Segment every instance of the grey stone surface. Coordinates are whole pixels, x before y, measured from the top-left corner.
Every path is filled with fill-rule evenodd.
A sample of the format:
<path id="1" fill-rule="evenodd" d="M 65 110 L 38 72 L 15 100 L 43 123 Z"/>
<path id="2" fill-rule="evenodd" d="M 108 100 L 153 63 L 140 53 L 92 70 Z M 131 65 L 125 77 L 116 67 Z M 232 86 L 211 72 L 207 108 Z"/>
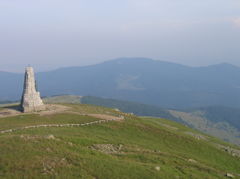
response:
<path id="1" fill-rule="evenodd" d="M 21 103 L 21 107 L 23 112 L 32 112 L 44 110 L 45 108 L 44 104 L 40 96 L 40 94 L 36 89 L 36 83 L 34 73 L 34 71 L 32 67 L 27 67 L 26 70 L 25 75 L 24 88 Z"/>

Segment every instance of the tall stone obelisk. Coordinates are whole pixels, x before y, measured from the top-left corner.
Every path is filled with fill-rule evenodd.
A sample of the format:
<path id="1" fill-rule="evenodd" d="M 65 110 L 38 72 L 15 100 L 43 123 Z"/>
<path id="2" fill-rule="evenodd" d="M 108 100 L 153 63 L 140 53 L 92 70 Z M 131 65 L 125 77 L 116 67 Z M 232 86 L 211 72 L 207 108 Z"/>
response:
<path id="1" fill-rule="evenodd" d="M 34 73 L 34 71 L 32 67 L 27 67 L 26 70 L 25 75 L 24 88 L 21 103 L 21 107 L 23 112 L 34 112 L 42 110 L 46 109 L 45 108 L 45 107 L 39 93 L 36 88 L 36 83 Z"/>

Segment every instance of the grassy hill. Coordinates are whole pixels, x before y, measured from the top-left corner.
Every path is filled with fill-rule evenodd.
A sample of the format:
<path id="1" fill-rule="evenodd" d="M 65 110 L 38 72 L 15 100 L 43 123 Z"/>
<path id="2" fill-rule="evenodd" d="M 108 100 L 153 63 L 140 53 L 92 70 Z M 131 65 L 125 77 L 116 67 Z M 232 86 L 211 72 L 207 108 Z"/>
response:
<path id="1" fill-rule="evenodd" d="M 44 102 L 47 103 L 62 103 L 83 104 L 87 104 L 100 106 L 117 109 L 126 113 L 134 113 L 135 115 L 142 116 L 149 116 L 160 117 L 174 120 L 180 122 L 184 122 L 182 121 L 178 121 L 178 119 L 172 116 L 168 111 L 168 110 L 160 108 L 155 106 L 149 105 L 133 102 L 119 100 L 113 99 L 109 99 L 97 97 L 89 96 L 83 96 L 83 97 L 71 95 L 59 95 L 61 96 L 56 96 L 52 97 L 44 98 Z"/>
<path id="2" fill-rule="evenodd" d="M 183 124 L 208 134 L 214 136 L 231 143 L 235 144 L 240 145 L 240 128 L 239 123 L 240 117 L 240 113 L 238 108 L 232 108 L 220 106 L 216 106 L 200 108 L 185 110 L 184 111 L 163 109 L 155 106 L 138 103 L 133 102 L 110 99 L 88 96 L 83 97 L 75 96 L 57 96 L 45 99 L 46 102 L 73 103 L 77 104 L 81 103 L 86 104 L 90 104 L 112 108 L 116 108 L 124 112 L 129 113 L 133 113 L 140 116 L 151 116 L 164 118 L 172 120 Z"/>
<path id="3" fill-rule="evenodd" d="M 234 143 L 235 144 L 240 145 L 240 128 L 239 124 L 240 118 L 240 112 L 239 114 L 240 109 L 230 108 L 226 107 L 214 106 L 213 107 L 209 107 L 187 110 L 188 111 L 183 111 L 169 110 L 170 113 L 175 117 L 180 119 L 190 126 L 191 127 L 208 134 L 222 139 L 228 142 Z"/>
<path id="4" fill-rule="evenodd" d="M 240 169 L 239 148 L 200 133 L 180 124 L 164 119 L 148 117 L 139 117 L 132 115 L 123 113 L 113 109 L 106 108 L 82 104 L 65 104 L 66 110 L 57 113 L 23 114 L 11 117 L 6 117 L 0 118 L 0 131 L 4 131 L 11 129 L 18 129 L 2 133 L 0 132 L 0 178 L 97 178 L 101 179 L 114 178 L 200 178 L 225 178 L 225 174 L 234 175 L 237 179 Z M 116 121 L 111 120 L 103 123 L 94 123 L 88 125 L 76 127 L 71 126 L 67 127 L 68 124 L 83 124 L 102 120 L 103 115 L 115 117 L 124 117 L 124 120 Z M 57 124 L 63 126 L 55 127 L 22 128 L 28 126 L 37 126 L 45 124 Z"/>
<path id="5" fill-rule="evenodd" d="M 117 108 L 124 112 L 133 113 L 137 115 L 144 116 L 151 116 L 160 117 L 172 120 L 189 126 L 190 127 L 198 130 L 221 139 L 235 144 L 240 145 L 240 109 L 236 108 L 232 108 L 220 106 L 216 106 L 200 108 L 185 110 L 186 111 L 173 110 L 169 110 L 149 105 L 124 101 L 94 97 L 87 96 L 89 97 L 81 97 L 81 103 L 88 104 L 93 104 L 101 106 Z"/>

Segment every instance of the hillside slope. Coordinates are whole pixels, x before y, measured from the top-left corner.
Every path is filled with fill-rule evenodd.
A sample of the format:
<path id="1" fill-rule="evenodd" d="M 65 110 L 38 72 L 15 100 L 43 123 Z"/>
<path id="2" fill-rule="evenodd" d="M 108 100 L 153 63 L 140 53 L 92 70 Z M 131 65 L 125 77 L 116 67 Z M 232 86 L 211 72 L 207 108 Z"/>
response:
<path id="1" fill-rule="evenodd" d="M 163 109 L 158 107 L 149 105 L 117 100 L 86 96 L 81 98 L 81 103 L 86 104 L 91 104 L 113 108 L 117 108 L 124 112 L 133 113 L 137 115 L 144 116 L 151 116 L 160 117 L 168 119 L 187 125 L 192 128 L 196 129 L 203 132 L 234 144 L 240 145 L 240 109 L 236 108 L 232 108 L 220 106 L 216 106 L 200 108 L 186 110 L 184 111 Z"/>
<path id="2" fill-rule="evenodd" d="M 240 117 L 240 113 L 238 108 L 231 108 L 220 106 L 216 106 L 200 108 L 185 110 L 184 111 L 163 109 L 155 106 L 138 103 L 133 102 L 110 99 L 88 96 L 83 97 L 75 96 L 54 96 L 56 97 L 46 98 L 44 102 L 56 103 L 54 102 L 65 103 L 70 103 L 68 102 L 79 104 L 89 104 L 119 109 L 120 110 L 127 113 L 133 113 L 140 116 L 151 116 L 164 118 L 181 123 L 190 127 L 198 130 L 210 135 L 214 136 L 231 143 L 235 144 L 240 145 L 240 128 L 239 123 Z"/>
<path id="3" fill-rule="evenodd" d="M 166 108 L 188 108 L 217 105 L 221 105 L 233 107 L 240 107 L 240 89 L 239 91 L 240 82 L 239 78 L 240 74 L 240 68 L 236 66 L 225 64 L 214 65 L 205 67 L 190 67 L 172 63 L 142 58 L 122 58 L 95 65 L 80 67 L 75 67 L 63 68 L 56 70 L 36 74 L 42 96 L 49 96 L 63 94 L 71 94 L 83 96 L 87 95 L 111 98 L 132 101 L 159 106 Z M 16 74 L 0 72 L 0 100 L 19 99 L 22 92 L 23 74 Z"/>
<path id="4" fill-rule="evenodd" d="M 240 168 L 239 149 L 228 144 L 219 141 L 211 137 L 206 136 L 179 124 L 162 119 L 156 118 L 139 117 L 122 113 L 112 109 L 84 105 L 68 104 L 65 111 L 58 113 L 23 114 L 11 117 L 0 118 L 0 148 L 1 152 L 0 159 L 0 176 L 4 178 L 95 178 L 103 179 L 110 178 L 197 178 L 201 179 L 206 178 L 225 178 L 226 175 L 238 177 Z M 106 116 L 112 116 L 107 123 L 93 123 L 96 121 L 102 120 Z M 70 124 L 85 124 L 88 123 L 88 125 L 71 126 Z M 110 120 L 120 116 L 122 120 Z M 32 128 L 23 128 L 27 126 L 32 126 Z M 49 124 L 54 124 L 59 126 L 52 126 Z M 34 129 L 33 126 L 41 126 Z M 8 131 L 1 134 L 1 131 Z"/>

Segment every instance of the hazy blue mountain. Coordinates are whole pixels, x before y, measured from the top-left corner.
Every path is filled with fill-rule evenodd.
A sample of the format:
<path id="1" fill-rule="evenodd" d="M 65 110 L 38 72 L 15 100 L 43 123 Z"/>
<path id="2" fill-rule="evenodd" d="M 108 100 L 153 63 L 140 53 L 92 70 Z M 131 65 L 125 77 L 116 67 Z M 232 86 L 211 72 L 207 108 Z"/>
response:
<path id="1" fill-rule="evenodd" d="M 240 107 L 240 68 L 229 64 L 222 64 L 203 67 L 190 67 L 178 64 L 142 58 L 122 58 L 91 66 L 77 67 L 62 68 L 54 71 L 39 73 L 37 75 L 40 91 L 43 96 L 48 96 L 62 94 L 68 94 L 85 96 L 89 95 L 103 97 L 132 101 L 159 106 L 166 108 L 186 108 L 207 106 L 222 105 L 232 107 Z M 12 100 L 19 99 L 21 95 L 21 91 L 23 80 L 23 75 L 10 73 L 0 72 L 0 99 L 5 100 Z"/>
<path id="2" fill-rule="evenodd" d="M 0 70 L 0 101 L 3 101 L 16 100 L 21 98 L 22 88 L 23 90 L 23 76 L 24 75 L 20 74 L 5 72 L 1 72 Z"/>

